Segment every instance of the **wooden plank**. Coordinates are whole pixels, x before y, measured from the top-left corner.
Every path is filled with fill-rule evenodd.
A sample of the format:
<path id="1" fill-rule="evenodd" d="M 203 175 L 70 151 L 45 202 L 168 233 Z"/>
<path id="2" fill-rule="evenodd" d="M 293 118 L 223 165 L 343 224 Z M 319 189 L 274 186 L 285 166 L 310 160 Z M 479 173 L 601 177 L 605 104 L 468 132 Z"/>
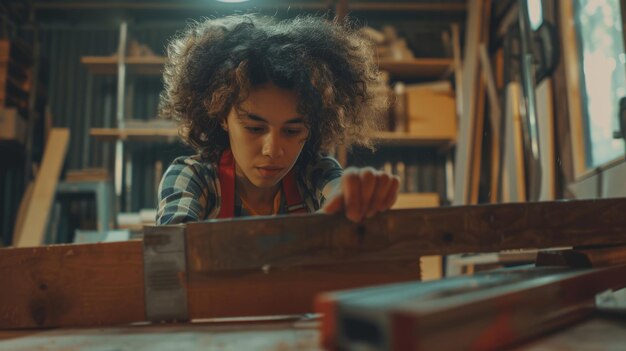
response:
<path id="1" fill-rule="evenodd" d="M 393 60 L 389 60 L 387 59 L 379 61 L 379 68 L 380 70 L 389 72 L 391 77 L 405 79 L 428 78 L 438 78 L 444 75 L 449 70 L 453 63 L 452 59 L 444 58 L 415 58 L 417 59 Z"/>
<path id="2" fill-rule="evenodd" d="M 188 255 L 188 299 L 190 318 L 273 315 L 280 314 L 298 314 L 314 312 L 314 299 L 317 294 L 327 291 L 339 290 L 388 283 L 419 280 L 420 276 L 419 257 L 411 260 L 389 262 L 336 262 L 326 265 L 308 266 L 295 263 L 287 266 L 275 266 L 268 263 L 251 270 L 235 270 L 207 271 L 192 261 L 207 258 Z"/>
<path id="3" fill-rule="evenodd" d="M 436 207 L 440 206 L 440 197 L 439 193 L 399 193 L 396 201 L 392 207 L 392 209 L 410 209 L 430 207 Z"/>
<path id="4" fill-rule="evenodd" d="M 50 133 L 44 153 L 41 166 L 35 180 L 32 196 L 23 222 L 22 231 L 18 236 L 19 240 L 14 242 L 16 247 L 36 246 L 42 245 L 50 212 L 56 191 L 56 186 L 64 163 L 70 135 L 68 129 L 64 128 L 53 128 Z"/>
<path id="5" fill-rule="evenodd" d="M 258 217 L 241 220 L 214 220 L 206 223 L 187 223 L 189 270 L 201 272 L 249 269 L 257 270 L 267 264 L 273 267 L 306 266 L 353 262 L 375 262 L 409 260 L 425 255 L 476 252 L 495 252 L 507 249 L 544 248 L 580 245 L 626 244 L 626 218 L 623 214 L 626 198 L 489 205 L 403 210 L 392 210 L 378 215 L 359 224 L 351 222 L 341 215 L 329 216 L 321 214 L 294 216 Z"/>
<path id="6" fill-rule="evenodd" d="M 485 126 L 485 90 L 487 82 L 484 74 L 481 74 L 483 69 L 479 59 L 476 66 L 477 72 L 477 89 L 474 93 L 475 103 L 473 134 L 470 145 L 473 154 L 470 160 L 470 182 L 468 192 L 469 198 L 467 204 L 477 204 L 479 201 L 479 196 L 482 165 L 483 145 Z M 491 0 L 484 0 L 482 6 L 482 22 L 480 25 L 480 34 L 478 46 L 473 55 L 480 57 L 480 47 L 489 42 L 489 28 L 491 12 Z"/>
<path id="7" fill-rule="evenodd" d="M 507 86 L 505 108 L 505 120 L 504 155 L 502 175 L 502 202 L 521 202 L 526 201 L 526 189 L 522 138 L 521 125 L 522 121 L 520 109 L 521 88 L 519 83 L 509 83 Z"/>
<path id="8" fill-rule="evenodd" d="M 396 201 L 392 207 L 392 209 L 404 209 L 432 207 L 436 207 L 440 206 L 440 195 L 437 193 L 399 193 Z M 421 280 L 431 280 L 443 278 L 443 265 L 442 257 L 439 255 L 420 256 L 420 266 Z"/>
<path id="9" fill-rule="evenodd" d="M 469 199 L 469 195 L 472 159 L 473 152 L 472 149 L 475 124 L 475 115 L 476 95 L 478 80 L 478 46 L 481 40 L 484 6 L 483 1 L 478 2 L 468 2 L 465 48 L 463 67 L 462 90 L 462 114 L 459 118 L 459 128 L 457 150 L 455 157 L 454 195 L 453 202 L 454 205 L 463 205 L 468 204 Z"/>
<path id="10" fill-rule="evenodd" d="M 128 70 L 132 73 L 142 75 L 162 75 L 163 67 L 167 59 L 166 57 L 156 56 L 129 56 L 125 58 L 125 63 Z M 116 75 L 118 67 L 118 58 L 116 54 L 115 56 L 87 56 L 81 57 L 81 63 L 85 64 L 90 73 L 98 75 Z"/>
<path id="11" fill-rule="evenodd" d="M 225 316 L 299 313 L 310 312 L 313 293 L 322 291 L 419 278 L 419 256 L 425 255 L 470 252 L 494 252 L 507 249 L 613 244 L 626 244 L 626 218 L 623 214 L 626 198 L 561 202 L 548 202 L 388 211 L 358 225 L 340 215 L 332 216 L 320 214 L 212 221 L 186 224 L 188 301 L 192 318 L 205 318 Z M 112 243 L 50 246 L 39 248 L 9 248 L 0 250 L 0 275 L 9 289 L 0 289 L 0 329 L 89 325 L 108 325 L 145 320 L 143 289 L 143 262 L 141 241 Z"/>
<path id="12" fill-rule="evenodd" d="M 595 295 L 608 289 L 618 289 L 625 285 L 626 265 L 607 268 L 587 270 L 566 270 L 542 267 L 529 269 L 503 270 L 486 274 L 428 283 L 405 283 L 322 295 L 318 301 L 319 311 L 325 313 L 322 328 L 322 343 L 326 348 L 349 349 L 357 345 L 366 349 L 407 350 L 455 349 L 462 345 L 471 350 L 484 350 L 501 349 L 582 319 L 590 315 L 593 310 Z M 356 331 L 359 326 L 366 326 L 370 333 Z"/>
<path id="13" fill-rule="evenodd" d="M 463 115 L 463 98 L 464 94 L 463 89 L 463 73 L 460 44 L 460 27 L 459 23 L 455 23 L 451 25 L 452 41 L 452 47 L 454 67 L 455 90 L 456 100 L 456 106 L 457 118 Z"/>
<path id="14" fill-rule="evenodd" d="M 109 325 L 141 321 L 145 319 L 143 280 L 142 241 L 129 241 L 128 242 L 73 245 L 58 245 L 35 248 L 10 248 L 0 249 L 0 273 L 3 287 L 0 291 L 0 329 L 70 326 Z"/>
<path id="15" fill-rule="evenodd" d="M 26 187 L 18 208 L 17 214 L 15 222 L 12 241 L 14 242 L 18 242 L 22 233 L 22 229 L 24 225 L 24 222 L 27 210 L 29 208 L 33 192 L 34 184 L 31 180 Z"/>
<path id="16" fill-rule="evenodd" d="M 447 136 L 443 135 L 436 135 L 423 130 L 418 130 L 413 133 L 387 132 L 376 132 L 371 136 L 375 144 L 382 145 L 399 145 L 422 146 L 430 146 L 443 147 L 451 145 L 455 142 L 455 137 L 450 135 Z"/>
<path id="17" fill-rule="evenodd" d="M 481 68 L 487 89 L 487 96 L 489 100 L 489 112 L 491 128 L 491 157 L 490 176 L 491 180 L 490 185 L 490 193 L 489 198 L 491 203 L 498 203 L 499 196 L 501 167 L 500 163 L 501 159 L 501 123 L 502 115 L 497 91 L 497 87 L 493 72 L 490 58 L 489 58 L 486 46 L 482 44 L 479 49 L 481 62 Z"/>
<path id="18" fill-rule="evenodd" d="M 469 198 L 467 204 L 479 204 L 479 195 L 481 175 L 483 147 L 483 142 L 485 133 L 484 129 L 485 121 L 485 80 L 482 74 L 478 78 L 478 86 L 476 94 L 476 107 L 471 148 L 472 152 L 471 163 L 469 164 L 470 180 L 469 189 L 467 190 Z"/>

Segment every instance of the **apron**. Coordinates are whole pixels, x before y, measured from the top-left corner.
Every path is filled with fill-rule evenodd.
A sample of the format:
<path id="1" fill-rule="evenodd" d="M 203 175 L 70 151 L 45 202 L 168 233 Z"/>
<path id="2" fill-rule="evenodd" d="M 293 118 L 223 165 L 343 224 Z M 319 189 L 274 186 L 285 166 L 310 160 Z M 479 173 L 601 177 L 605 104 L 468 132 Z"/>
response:
<path id="1" fill-rule="evenodd" d="M 221 156 L 218 170 L 218 174 L 221 191 L 221 206 L 219 214 L 217 218 L 231 218 L 241 216 L 241 206 L 236 203 L 235 184 L 235 163 L 233 155 L 230 149 L 226 149 Z M 294 170 L 292 168 L 281 181 L 282 187 L 282 191 L 284 195 L 287 206 L 287 214 L 309 213 L 298 189 Z"/>

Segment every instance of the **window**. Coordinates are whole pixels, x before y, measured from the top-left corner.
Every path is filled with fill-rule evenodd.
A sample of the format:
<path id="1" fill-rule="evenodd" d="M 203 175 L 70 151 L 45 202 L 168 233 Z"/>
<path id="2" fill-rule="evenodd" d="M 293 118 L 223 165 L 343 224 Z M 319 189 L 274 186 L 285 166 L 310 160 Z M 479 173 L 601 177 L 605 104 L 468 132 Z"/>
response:
<path id="1" fill-rule="evenodd" d="M 618 109 L 619 99 L 626 95 L 626 81 L 624 45 L 620 7 L 620 0 L 575 0 L 574 17 L 579 51 L 581 96 L 582 104 L 586 167 L 593 168 L 622 156 L 624 152 L 623 140 L 613 138 L 613 132 L 618 130 Z"/>

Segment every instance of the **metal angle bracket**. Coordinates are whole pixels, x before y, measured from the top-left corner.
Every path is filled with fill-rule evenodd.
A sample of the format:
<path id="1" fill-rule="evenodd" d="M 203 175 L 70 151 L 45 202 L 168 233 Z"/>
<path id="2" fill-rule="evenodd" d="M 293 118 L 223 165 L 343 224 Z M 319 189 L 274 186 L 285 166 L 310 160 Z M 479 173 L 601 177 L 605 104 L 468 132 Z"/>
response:
<path id="1" fill-rule="evenodd" d="M 184 226 L 155 226 L 153 227 L 144 227 L 143 249 L 144 267 L 144 288 L 147 320 L 154 322 L 167 321 L 189 321 L 186 285 L 186 258 Z"/>

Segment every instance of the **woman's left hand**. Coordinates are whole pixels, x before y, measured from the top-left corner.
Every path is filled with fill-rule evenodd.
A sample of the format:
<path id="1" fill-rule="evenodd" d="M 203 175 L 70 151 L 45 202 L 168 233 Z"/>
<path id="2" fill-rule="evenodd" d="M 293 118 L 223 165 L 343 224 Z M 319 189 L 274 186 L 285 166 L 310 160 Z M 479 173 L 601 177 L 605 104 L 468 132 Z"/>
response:
<path id="1" fill-rule="evenodd" d="M 354 222 L 362 222 L 365 218 L 369 218 L 380 212 L 388 210 L 395 202 L 397 198 L 399 187 L 399 177 L 368 167 L 365 168 L 347 168 L 344 172 L 339 185 L 334 194 L 327 200 L 320 211 L 331 214 L 341 212 L 345 212 L 346 217 Z"/>

